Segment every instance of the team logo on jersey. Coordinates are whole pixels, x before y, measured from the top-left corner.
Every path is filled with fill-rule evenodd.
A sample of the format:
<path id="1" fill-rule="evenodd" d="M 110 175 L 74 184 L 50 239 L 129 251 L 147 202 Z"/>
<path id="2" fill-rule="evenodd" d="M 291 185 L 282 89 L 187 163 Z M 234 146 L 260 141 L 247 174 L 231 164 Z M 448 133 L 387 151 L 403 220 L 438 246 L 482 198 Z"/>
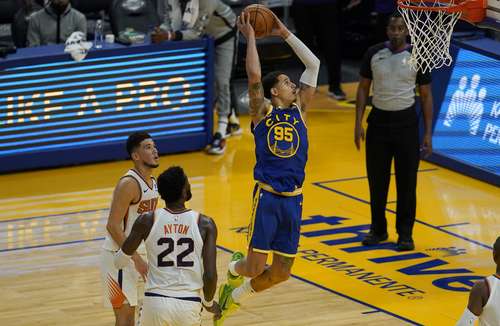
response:
<path id="1" fill-rule="evenodd" d="M 291 157 L 295 155 L 300 145 L 300 137 L 298 132 L 292 123 L 286 122 L 280 122 L 270 126 L 267 137 L 268 147 L 271 152 L 275 155 L 282 158 L 287 158 Z"/>

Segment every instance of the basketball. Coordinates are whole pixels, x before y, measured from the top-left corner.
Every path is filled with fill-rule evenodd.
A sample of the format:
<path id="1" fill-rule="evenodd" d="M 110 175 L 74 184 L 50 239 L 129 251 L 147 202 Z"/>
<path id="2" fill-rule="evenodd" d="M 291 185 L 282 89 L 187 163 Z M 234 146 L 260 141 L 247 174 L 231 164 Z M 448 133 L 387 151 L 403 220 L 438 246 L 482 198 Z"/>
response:
<path id="1" fill-rule="evenodd" d="M 250 5 L 245 8 L 244 12 L 250 15 L 250 23 L 254 29 L 256 38 L 262 38 L 268 36 L 272 32 L 274 21 L 274 16 L 270 9 L 262 5 L 254 4 L 255 5 Z"/>

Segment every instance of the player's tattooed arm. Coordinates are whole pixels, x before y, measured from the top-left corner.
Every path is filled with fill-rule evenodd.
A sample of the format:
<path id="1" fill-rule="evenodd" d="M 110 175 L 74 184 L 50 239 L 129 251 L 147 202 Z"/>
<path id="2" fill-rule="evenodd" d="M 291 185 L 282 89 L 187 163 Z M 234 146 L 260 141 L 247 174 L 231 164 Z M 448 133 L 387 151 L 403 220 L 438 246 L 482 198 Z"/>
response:
<path id="1" fill-rule="evenodd" d="M 299 92 L 299 103 L 302 113 L 305 113 L 310 101 L 311 101 L 316 91 L 316 88 L 305 84 L 304 83 L 300 83 Z"/>
<path id="2" fill-rule="evenodd" d="M 253 122 L 256 123 L 262 118 L 265 105 L 264 92 L 262 83 L 261 81 L 249 85 L 249 113 L 252 118 Z"/>

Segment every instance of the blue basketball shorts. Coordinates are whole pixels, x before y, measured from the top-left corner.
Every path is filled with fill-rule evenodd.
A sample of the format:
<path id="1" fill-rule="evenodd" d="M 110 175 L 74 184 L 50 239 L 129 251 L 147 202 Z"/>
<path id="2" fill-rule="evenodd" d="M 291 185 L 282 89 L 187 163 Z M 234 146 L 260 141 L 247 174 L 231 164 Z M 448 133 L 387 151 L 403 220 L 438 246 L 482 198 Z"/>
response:
<path id="1" fill-rule="evenodd" d="M 257 184 L 254 190 L 254 197 L 252 211 L 252 218 L 250 223 L 248 235 L 249 245 L 255 252 L 264 253 L 274 252 L 274 253 L 289 257 L 293 257 L 296 255 L 300 236 L 300 227 L 301 223 L 303 195 L 301 194 L 289 197 L 270 192 L 263 189 Z"/>

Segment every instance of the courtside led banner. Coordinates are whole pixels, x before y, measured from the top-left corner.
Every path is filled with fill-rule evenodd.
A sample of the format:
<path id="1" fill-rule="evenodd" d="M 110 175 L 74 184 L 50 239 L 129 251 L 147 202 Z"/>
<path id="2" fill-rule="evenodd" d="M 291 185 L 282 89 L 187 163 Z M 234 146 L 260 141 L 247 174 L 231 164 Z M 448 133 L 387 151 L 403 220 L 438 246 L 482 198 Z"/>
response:
<path id="1" fill-rule="evenodd" d="M 130 133 L 139 130 L 146 130 L 156 139 L 174 136 L 181 140 L 183 136 L 207 132 L 208 58 L 207 46 L 197 46 L 168 49 L 150 46 L 147 50 L 137 53 L 128 53 L 87 59 L 81 62 L 75 62 L 71 60 L 47 63 L 21 65 L 0 71 L 0 159 L 24 154 L 43 153 L 57 150 L 66 152 L 84 146 L 98 146 L 102 144 L 122 143 Z"/>
<path id="2" fill-rule="evenodd" d="M 500 177 L 500 61 L 484 55 L 464 49 L 459 49 L 441 107 L 434 109 L 440 111 L 435 124 L 433 138 L 433 144 L 434 152 L 456 161 L 490 173 Z"/>

